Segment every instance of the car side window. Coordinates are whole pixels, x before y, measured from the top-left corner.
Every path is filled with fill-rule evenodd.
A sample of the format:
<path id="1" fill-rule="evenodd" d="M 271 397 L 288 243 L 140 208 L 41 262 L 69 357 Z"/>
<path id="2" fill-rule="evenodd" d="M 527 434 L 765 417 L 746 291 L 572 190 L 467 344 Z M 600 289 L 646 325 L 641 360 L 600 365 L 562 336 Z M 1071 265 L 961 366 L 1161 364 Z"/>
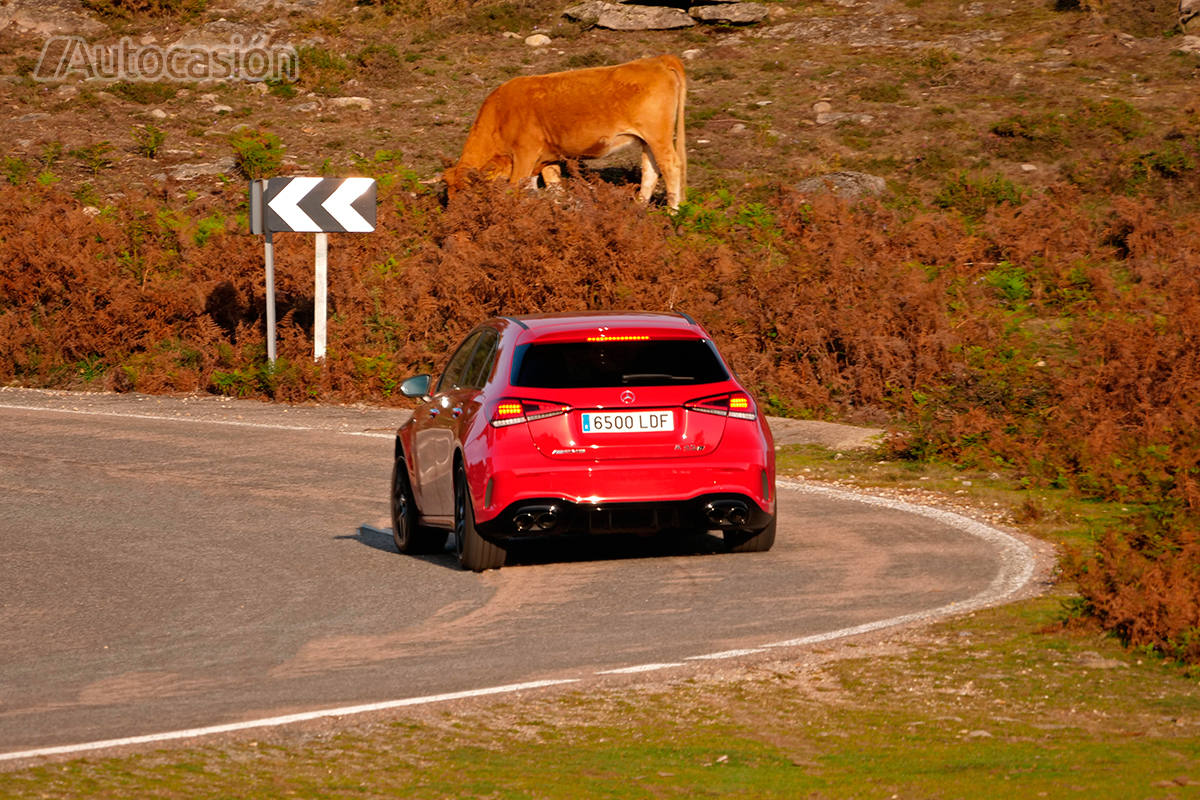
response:
<path id="1" fill-rule="evenodd" d="M 471 355 L 484 331 L 476 331 L 466 338 L 451 358 L 437 386 L 437 392 L 447 391 L 462 385 L 464 372 Z"/>
<path id="2" fill-rule="evenodd" d="M 497 331 L 490 329 L 484 330 L 464 372 L 464 378 L 460 385 L 474 389 L 482 388 L 491 372 L 496 353 L 496 348 L 499 336 Z"/>

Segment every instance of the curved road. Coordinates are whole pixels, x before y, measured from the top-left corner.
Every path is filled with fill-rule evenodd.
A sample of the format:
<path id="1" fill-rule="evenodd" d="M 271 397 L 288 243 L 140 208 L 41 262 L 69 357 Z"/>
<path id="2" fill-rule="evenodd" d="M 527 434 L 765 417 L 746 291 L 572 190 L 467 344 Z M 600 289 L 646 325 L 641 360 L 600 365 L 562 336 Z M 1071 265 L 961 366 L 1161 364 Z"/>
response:
<path id="1" fill-rule="evenodd" d="M 54 748 L 402 698 L 417 698 L 539 681 L 595 680 L 596 673 L 649 669 L 766 647 L 784 647 L 999 602 L 1023 587 L 1033 572 L 1030 552 L 1014 538 L 953 515 L 796 485 L 781 484 L 779 538 L 766 554 L 718 555 L 711 537 L 698 537 L 669 549 L 643 540 L 612 539 L 520 553 L 502 571 L 479 574 L 458 571 L 451 556 L 408 558 L 392 550 L 386 502 L 393 429 L 403 412 L 374 409 L 289 408 L 246 402 L 0 390 L 0 762 Z"/>

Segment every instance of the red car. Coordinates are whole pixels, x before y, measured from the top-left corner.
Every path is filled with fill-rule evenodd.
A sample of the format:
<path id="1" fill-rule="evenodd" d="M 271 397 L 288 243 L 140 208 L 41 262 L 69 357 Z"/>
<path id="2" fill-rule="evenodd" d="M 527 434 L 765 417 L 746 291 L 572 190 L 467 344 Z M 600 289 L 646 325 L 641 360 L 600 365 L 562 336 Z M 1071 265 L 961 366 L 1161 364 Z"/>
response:
<path id="1" fill-rule="evenodd" d="M 745 388 L 738 383 L 702 326 L 684 314 L 595 312 L 491 318 L 474 329 L 456 350 L 435 386 L 428 374 L 407 379 L 400 390 L 421 402 L 396 435 L 391 504 L 395 545 L 403 553 L 440 552 L 450 530 L 462 567 L 477 571 L 502 567 L 511 542 L 536 537 L 616 532 L 642 534 L 718 530 L 733 551 L 766 551 L 774 544 L 776 524 L 774 445 L 767 423 Z"/>

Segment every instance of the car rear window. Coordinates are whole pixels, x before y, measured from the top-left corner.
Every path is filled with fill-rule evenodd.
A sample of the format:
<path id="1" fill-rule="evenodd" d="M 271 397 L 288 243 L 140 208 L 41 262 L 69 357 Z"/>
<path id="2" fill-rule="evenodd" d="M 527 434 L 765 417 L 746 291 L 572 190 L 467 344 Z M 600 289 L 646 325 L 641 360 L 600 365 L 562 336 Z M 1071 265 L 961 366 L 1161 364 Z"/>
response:
<path id="1" fill-rule="evenodd" d="M 710 341 L 697 339 L 677 340 L 531 343 L 519 346 L 514 353 L 513 385 L 532 388 L 576 388 L 630 386 L 684 385 L 722 382 L 730 378 Z"/>

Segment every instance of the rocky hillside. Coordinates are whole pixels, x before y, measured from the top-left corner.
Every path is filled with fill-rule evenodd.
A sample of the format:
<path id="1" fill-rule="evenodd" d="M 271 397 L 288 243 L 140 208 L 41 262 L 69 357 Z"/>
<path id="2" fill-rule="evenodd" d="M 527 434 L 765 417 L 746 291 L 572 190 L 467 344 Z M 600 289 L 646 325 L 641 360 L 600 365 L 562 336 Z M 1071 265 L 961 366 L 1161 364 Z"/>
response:
<path id="1" fill-rule="evenodd" d="M 511 76 L 611 63 L 668 51 L 683 56 L 690 71 L 688 130 L 691 187 L 703 191 L 769 188 L 839 171 L 871 175 L 897 203 L 935 202 L 958 174 L 1010 182 L 1017 192 L 1066 181 L 1098 193 L 1170 193 L 1195 199 L 1195 177 L 1200 39 L 1179 25 L 1180 12 L 1191 13 L 1196 0 L 1014 0 L 789 0 L 760 5 L 759 21 L 735 25 L 696 5 L 685 24 L 670 30 L 611 30 L 596 14 L 562 13 L 580 4 L 525 0 L 492 3 L 440 0 L 5 0 L 0 3 L 0 97 L 6 139 L 2 175 L 11 182 L 61 183 L 89 206 L 131 186 L 177 194 L 205 192 L 250 173 L 376 174 L 404 171 L 418 181 L 434 182 L 446 159 L 455 159 L 475 112 L 488 91 Z M 295 55 L 290 67 L 267 81 L 165 75 L 154 81 L 156 64 L 180 51 L 249 52 Z M 628 180 L 635 163 L 630 156 L 590 165 L 615 180 Z M 146 74 L 104 72 L 114 53 L 140 59 Z"/>

